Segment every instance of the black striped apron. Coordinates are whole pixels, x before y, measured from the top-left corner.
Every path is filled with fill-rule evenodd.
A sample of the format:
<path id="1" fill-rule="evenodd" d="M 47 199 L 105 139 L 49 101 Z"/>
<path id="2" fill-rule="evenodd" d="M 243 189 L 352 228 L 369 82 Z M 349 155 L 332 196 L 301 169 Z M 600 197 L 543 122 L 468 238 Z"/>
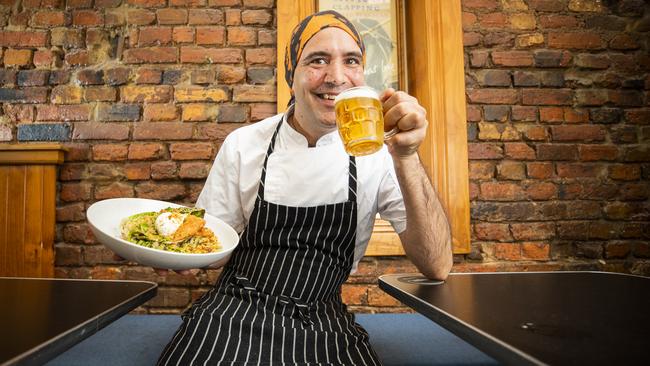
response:
<path id="1" fill-rule="evenodd" d="M 376 365 L 380 363 L 368 340 L 368 336 L 364 329 L 354 321 L 354 315 L 348 312 L 341 299 L 341 287 L 351 271 L 354 256 L 357 216 L 356 191 L 356 167 L 354 157 L 350 157 L 348 201 L 340 203 L 309 207 L 294 207 L 275 204 L 264 200 L 264 185 L 268 158 L 273 152 L 281 121 L 274 132 L 266 154 L 254 209 L 239 244 L 214 287 L 198 300 L 183 315 L 183 323 L 161 355 L 157 365 L 272 364 Z"/>

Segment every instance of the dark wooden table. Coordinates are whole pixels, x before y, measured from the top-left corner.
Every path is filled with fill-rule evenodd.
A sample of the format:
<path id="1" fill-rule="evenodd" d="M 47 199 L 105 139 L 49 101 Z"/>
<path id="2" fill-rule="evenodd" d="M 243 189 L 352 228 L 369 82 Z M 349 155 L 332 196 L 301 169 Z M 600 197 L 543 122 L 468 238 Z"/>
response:
<path id="1" fill-rule="evenodd" d="M 148 300 L 154 297 L 157 291 L 157 285 L 151 282 L 54 279 L 0 278 L 0 365 L 41 365 Z"/>
<path id="2" fill-rule="evenodd" d="M 444 283 L 434 283 L 417 274 L 385 275 L 379 278 L 379 287 L 402 302 L 449 330 L 484 352 L 505 364 L 604 365 L 648 364 L 650 360 L 650 278 L 612 273 L 596 272 L 531 272 L 527 273 L 485 273 L 451 274 Z"/>

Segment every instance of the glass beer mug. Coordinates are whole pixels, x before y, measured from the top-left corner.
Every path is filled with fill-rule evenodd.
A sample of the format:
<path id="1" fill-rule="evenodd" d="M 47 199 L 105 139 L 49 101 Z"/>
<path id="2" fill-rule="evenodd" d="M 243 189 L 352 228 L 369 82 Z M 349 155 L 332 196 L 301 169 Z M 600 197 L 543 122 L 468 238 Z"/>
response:
<path id="1" fill-rule="evenodd" d="M 337 127 L 344 145 L 345 150 L 349 155 L 358 156 L 368 155 L 376 152 L 380 150 L 385 139 L 390 139 L 397 131 L 397 127 L 386 133 L 384 131 L 384 121 L 382 105 L 379 99 L 378 93 L 373 88 L 366 86 L 361 86 L 348 89 L 337 95 L 334 101 Z"/>

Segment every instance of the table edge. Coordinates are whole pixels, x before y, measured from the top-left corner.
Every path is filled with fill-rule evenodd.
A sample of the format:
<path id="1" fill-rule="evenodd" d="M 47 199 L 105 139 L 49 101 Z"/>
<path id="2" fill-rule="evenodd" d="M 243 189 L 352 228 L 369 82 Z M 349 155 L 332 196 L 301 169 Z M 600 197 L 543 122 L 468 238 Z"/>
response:
<path id="1" fill-rule="evenodd" d="M 124 280 L 107 280 L 38 278 L 4 277 L 0 277 L 0 279 L 22 279 L 87 281 L 98 282 L 139 283 L 143 283 L 151 285 L 149 288 L 108 309 L 94 317 L 58 335 L 39 345 L 3 362 L 0 366 L 19 365 L 42 365 L 62 353 L 89 337 L 135 308 L 156 296 L 157 292 L 158 284 L 150 281 Z"/>

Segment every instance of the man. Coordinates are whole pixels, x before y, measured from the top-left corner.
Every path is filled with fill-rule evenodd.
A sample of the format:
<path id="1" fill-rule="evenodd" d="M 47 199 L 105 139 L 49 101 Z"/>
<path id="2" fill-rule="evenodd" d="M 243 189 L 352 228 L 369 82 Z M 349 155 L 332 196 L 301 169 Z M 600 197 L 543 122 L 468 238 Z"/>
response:
<path id="1" fill-rule="evenodd" d="M 358 158 L 346 156 L 336 130 L 333 98 L 343 90 L 363 84 L 364 47 L 359 35 L 347 19 L 335 12 L 325 11 L 308 17 L 297 26 L 288 45 L 285 66 L 292 93 L 292 102 L 287 112 L 235 131 L 229 135 L 220 150 L 197 204 L 242 232 L 240 243 L 215 286 L 182 315 L 184 322 L 160 357 L 159 364 L 278 363 L 380 364 L 369 344 L 367 334 L 355 321 L 340 299 L 341 286 L 362 257 L 368 242 L 376 213 L 390 221 L 399 234 L 407 254 L 422 273 L 431 278 L 445 279 L 452 265 L 449 229 L 444 213 L 418 158 L 417 149 L 424 139 L 427 123 L 424 109 L 409 95 L 389 89 L 381 95 L 387 129 L 398 128 L 400 132 L 388 141 L 388 147 L 375 154 Z"/>

